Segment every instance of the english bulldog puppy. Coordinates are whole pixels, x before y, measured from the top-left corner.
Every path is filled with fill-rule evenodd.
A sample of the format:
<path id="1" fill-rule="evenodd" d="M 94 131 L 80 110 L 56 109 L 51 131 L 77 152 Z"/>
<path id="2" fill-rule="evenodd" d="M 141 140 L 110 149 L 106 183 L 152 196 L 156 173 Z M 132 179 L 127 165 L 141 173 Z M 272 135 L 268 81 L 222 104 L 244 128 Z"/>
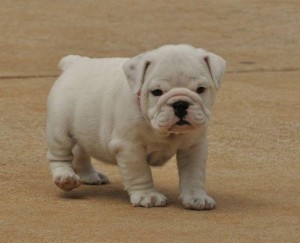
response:
<path id="1" fill-rule="evenodd" d="M 166 45 L 131 58 L 91 58 L 71 55 L 63 58 L 59 63 L 62 73 L 53 86 L 48 97 L 48 108 L 46 134 L 48 149 L 47 157 L 50 162 L 54 183 L 63 190 L 68 191 L 78 187 L 81 183 L 96 185 L 108 183 L 108 178 L 101 172 L 94 169 L 91 163 L 91 157 L 106 162 L 118 164 L 125 189 L 129 194 L 131 203 L 135 206 L 150 207 L 167 205 L 167 198 L 154 188 L 150 166 L 161 166 L 176 154 L 179 177 L 180 198 L 185 208 L 199 210 L 215 208 L 215 202 L 205 191 L 205 171 L 208 151 L 207 138 L 207 129 L 212 107 L 225 69 L 225 62 L 223 58 L 210 52 L 187 45 Z"/>

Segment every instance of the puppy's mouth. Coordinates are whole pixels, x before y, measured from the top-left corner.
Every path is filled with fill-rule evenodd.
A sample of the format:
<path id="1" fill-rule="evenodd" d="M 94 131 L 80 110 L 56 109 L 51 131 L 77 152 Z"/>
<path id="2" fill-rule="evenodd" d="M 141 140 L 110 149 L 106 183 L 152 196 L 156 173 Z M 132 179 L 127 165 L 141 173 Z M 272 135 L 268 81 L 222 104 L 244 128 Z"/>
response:
<path id="1" fill-rule="evenodd" d="M 195 128 L 191 123 L 187 121 L 182 118 L 183 119 L 181 119 L 175 123 L 171 126 L 172 127 L 168 129 L 169 131 L 169 132 L 177 134 L 175 133 L 185 133 L 189 131 L 194 130 Z"/>
<path id="2" fill-rule="evenodd" d="M 180 126 L 189 125 L 187 126 L 192 125 L 190 123 L 185 120 L 182 119 L 180 120 L 176 123 L 176 125 Z"/>

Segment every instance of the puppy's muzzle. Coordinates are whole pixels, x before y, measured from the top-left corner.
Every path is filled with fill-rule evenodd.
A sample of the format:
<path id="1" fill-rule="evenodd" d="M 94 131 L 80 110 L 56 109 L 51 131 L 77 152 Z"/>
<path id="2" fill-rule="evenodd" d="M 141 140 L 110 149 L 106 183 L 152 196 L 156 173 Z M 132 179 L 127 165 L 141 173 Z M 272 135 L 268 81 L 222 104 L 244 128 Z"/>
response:
<path id="1" fill-rule="evenodd" d="M 175 114 L 178 118 L 183 119 L 187 114 L 187 110 L 190 104 L 188 102 L 184 101 L 178 101 L 172 104 L 173 109 L 174 107 L 174 112 Z"/>
<path id="2" fill-rule="evenodd" d="M 174 103 L 173 102 L 172 106 L 174 110 L 174 114 L 180 119 L 176 124 L 180 126 L 187 125 L 189 125 L 190 124 L 186 121 L 184 119 L 188 112 L 187 111 L 188 108 L 190 104 L 188 102 L 184 101 L 178 101 Z"/>

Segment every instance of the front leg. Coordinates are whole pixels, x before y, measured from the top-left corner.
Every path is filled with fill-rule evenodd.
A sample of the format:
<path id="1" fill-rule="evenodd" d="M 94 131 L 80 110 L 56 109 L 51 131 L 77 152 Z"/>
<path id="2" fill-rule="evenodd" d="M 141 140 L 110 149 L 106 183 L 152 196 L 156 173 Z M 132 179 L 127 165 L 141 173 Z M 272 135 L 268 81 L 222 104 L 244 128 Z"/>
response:
<path id="1" fill-rule="evenodd" d="M 145 149 L 137 146 L 130 146 L 126 145 L 126 147 L 120 151 L 117 155 L 117 160 L 120 170 L 122 176 L 123 182 L 125 189 L 129 194 L 131 203 L 135 206 L 149 207 L 158 206 L 165 206 L 167 203 L 167 199 L 162 193 L 158 192 L 154 189 L 151 170 L 146 160 L 146 153 Z"/>
<path id="2" fill-rule="evenodd" d="M 207 156 L 207 152 L 208 148 L 207 143 L 207 139 L 203 137 L 201 143 L 193 146 L 187 150 L 178 150 L 177 155 L 177 163 L 179 172 L 180 182 L 180 198 L 185 208 L 198 210 L 213 209 L 215 206 L 215 201 L 209 196 L 207 194 L 205 190 L 205 175 Z"/>

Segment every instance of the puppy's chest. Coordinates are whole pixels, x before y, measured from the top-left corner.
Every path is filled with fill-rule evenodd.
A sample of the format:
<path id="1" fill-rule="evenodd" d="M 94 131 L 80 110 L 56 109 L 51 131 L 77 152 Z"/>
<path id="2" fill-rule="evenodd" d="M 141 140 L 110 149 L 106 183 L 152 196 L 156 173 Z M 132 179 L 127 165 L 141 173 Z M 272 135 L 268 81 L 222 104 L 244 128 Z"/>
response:
<path id="1" fill-rule="evenodd" d="M 151 144 L 147 146 L 147 163 L 150 165 L 154 166 L 158 166 L 162 165 L 172 158 L 172 156 L 176 154 L 177 148 L 178 147 L 173 145 L 157 144 Z"/>

